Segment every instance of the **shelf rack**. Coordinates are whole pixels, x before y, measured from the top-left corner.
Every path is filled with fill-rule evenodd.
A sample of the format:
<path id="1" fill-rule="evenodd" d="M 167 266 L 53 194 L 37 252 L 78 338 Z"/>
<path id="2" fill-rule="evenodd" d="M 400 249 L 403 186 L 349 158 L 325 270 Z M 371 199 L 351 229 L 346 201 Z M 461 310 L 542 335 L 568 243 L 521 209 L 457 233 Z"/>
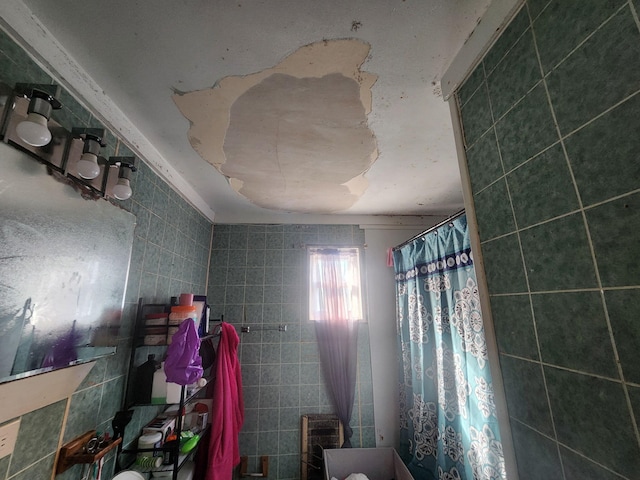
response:
<path id="1" fill-rule="evenodd" d="M 91 439 L 96 437 L 96 430 L 91 430 L 67 443 L 61 447 L 55 472 L 56 475 L 62 473 L 77 464 L 92 464 L 98 461 L 122 442 L 122 437 L 108 443 L 95 453 L 86 453 L 85 447 Z"/>

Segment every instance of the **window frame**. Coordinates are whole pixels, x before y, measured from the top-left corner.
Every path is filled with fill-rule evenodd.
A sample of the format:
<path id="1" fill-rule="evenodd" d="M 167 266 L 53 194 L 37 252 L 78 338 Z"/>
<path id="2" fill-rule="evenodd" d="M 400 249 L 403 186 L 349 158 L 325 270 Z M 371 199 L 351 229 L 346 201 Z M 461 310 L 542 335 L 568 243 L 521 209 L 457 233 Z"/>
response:
<path id="1" fill-rule="evenodd" d="M 358 259 L 359 279 L 361 311 L 361 319 L 353 322 L 355 324 L 364 323 L 368 323 L 368 303 L 366 299 L 367 292 L 365 279 L 366 277 L 364 270 L 365 266 L 364 256 L 366 251 L 362 245 L 344 244 L 337 245 L 335 244 L 305 244 L 306 255 L 305 264 L 304 295 L 304 305 L 305 313 L 303 317 L 307 322 L 313 322 L 318 321 L 311 318 L 310 306 L 311 298 L 311 271 L 312 253 L 319 250 L 326 249 L 333 249 L 345 251 L 348 250 L 356 250 Z"/>

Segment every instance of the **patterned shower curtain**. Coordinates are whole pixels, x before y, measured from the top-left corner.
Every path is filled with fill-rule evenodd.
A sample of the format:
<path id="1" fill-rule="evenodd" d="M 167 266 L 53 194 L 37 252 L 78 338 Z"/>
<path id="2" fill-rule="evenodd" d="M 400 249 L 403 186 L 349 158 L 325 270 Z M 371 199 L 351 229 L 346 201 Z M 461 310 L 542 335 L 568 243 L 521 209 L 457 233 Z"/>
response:
<path id="1" fill-rule="evenodd" d="M 495 410 L 493 391 L 475 273 L 466 219 L 465 215 L 393 251 L 397 296 L 397 324 L 401 356 L 400 389 L 400 454 L 416 480 L 431 479 L 447 480 L 506 479 L 502 447 Z"/>

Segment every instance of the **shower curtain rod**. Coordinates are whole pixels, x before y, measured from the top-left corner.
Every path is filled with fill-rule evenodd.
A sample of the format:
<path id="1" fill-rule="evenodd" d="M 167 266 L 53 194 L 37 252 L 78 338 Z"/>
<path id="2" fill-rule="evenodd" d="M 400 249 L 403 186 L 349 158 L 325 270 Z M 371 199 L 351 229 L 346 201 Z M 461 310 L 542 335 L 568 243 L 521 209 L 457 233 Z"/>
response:
<path id="1" fill-rule="evenodd" d="M 424 236 L 429 233 L 454 220 L 465 213 L 465 208 L 448 217 L 444 220 L 440 222 L 435 225 L 430 227 L 424 231 L 414 236 L 400 244 L 392 248 L 392 250 L 395 251 L 401 248 L 419 238 Z"/>

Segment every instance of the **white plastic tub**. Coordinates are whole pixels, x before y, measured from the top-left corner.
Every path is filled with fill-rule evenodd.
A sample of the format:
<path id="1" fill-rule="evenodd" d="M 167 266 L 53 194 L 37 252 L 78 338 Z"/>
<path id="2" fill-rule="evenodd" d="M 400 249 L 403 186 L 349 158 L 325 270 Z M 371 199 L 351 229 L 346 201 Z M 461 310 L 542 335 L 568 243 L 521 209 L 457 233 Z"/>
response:
<path id="1" fill-rule="evenodd" d="M 365 475 L 371 480 L 414 480 L 409 471 L 393 448 L 388 447 L 380 448 L 356 448 L 334 449 L 325 449 L 323 453 L 325 473 L 325 480 L 329 480 L 333 477 L 339 480 L 343 480 L 352 473 L 361 473 Z"/>

